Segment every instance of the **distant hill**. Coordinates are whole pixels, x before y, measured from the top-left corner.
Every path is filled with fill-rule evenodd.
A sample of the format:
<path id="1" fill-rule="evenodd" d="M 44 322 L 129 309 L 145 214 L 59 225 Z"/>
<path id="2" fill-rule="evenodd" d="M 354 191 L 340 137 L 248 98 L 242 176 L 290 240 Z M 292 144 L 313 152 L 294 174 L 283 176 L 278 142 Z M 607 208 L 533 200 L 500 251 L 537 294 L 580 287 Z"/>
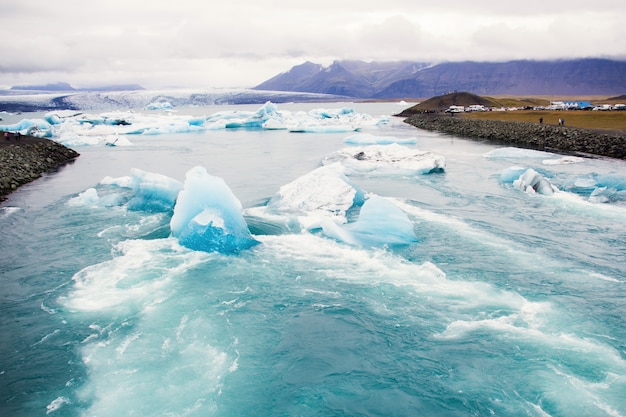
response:
<path id="1" fill-rule="evenodd" d="M 499 107 L 499 103 L 492 99 L 465 92 L 459 92 L 433 97 L 403 111 L 399 116 L 406 117 L 416 113 L 435 111 L 443 111 L 447 109 L 451 106 L 462 106 L 467 107 L 473 105 L 481 105 L 487 107 Z"/>
<path id="2" fill-rule="evenodd" d="M 468 91 L 483 95 L 618 95 L 626 92 L 626 61 L 602 59 L 576 59 L 572 60 L 542 61 L 521 60 L 497 63 L 479 62 L 450 62 L 433 65 L 422 62 L 386 62 L 336 61 L 327 67 L 309 62 L 299 65 L 256 86 L 255 90 L 293 91 L 332 94 L 364 99 L 390 99 L 431 97 L 457 91 Z"/>
<path id="3" fill-rule="evenodd" d="M 32 85 L 12 86 L 9 90 L 16 91 L 34 91 L 57 92 L 95 91 L 109 92 L 114 91 L 135 91 L 144 90 L 144 88 L 137 84 L 128 84 L 83 88 L 75 88 L 69 84 L 64 82 L 58 82 L 56 83 L 51 83 L 40 85 Z"/>
<path id="4" fill-rule="evenodd" d="M 481 96 L 466 92 L 457 92 L 433 97 L 404 110 L 396 116 L 407 117 L 417 113 L 434 112 L 439 112 L 447 110 L 451 106 L 459 106 L 468 107 L 472 105 L 481 105 L 487 107 L 507 107 L 546 106 L 550 104 L 549 100 L 526 98 L 494 98 Z"/>
<path id="5" fill-rule="evenodd" d="M 13 90 L 34 91 L 49 91 L 53 92 L 66 91 L 76 91 L 70 84 L 62 82 L 56 83 L 51 83 L 43 85 L 30 85 L 14 86 L 9 89 Z"/>

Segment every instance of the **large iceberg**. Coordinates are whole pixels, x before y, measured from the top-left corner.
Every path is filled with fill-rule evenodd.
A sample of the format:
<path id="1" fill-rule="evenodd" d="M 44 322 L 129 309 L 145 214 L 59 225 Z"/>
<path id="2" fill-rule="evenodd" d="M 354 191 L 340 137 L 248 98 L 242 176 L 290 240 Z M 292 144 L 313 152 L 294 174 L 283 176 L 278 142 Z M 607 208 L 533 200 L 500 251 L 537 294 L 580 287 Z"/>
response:
<path id="1" fill-rule="evenodd" d="M 374 145 L 359 147 L 350 147 L 341 149 L 325 157 L 321 164 L 325 165 L 339 162 L 351 172 L 385 175 L 390 174 L 394 175 L 401 174 L 426 174 L 443 171 L 445 167 L 445 157 L 428 151 L 422 151 L 397 144 L 388 145 Z"/>
<path id="2" fill-rule="evenodd" d="M 315 227 L 309 224 L 310 219 L 320 218 L 332 218 L 341 223 L 346 222 L 348 213 L 350 209 L 363 203 L 365 194 L 345 176 L 345 169 L 340 163 L 320 167 L 299 178 L 292 182 L 281 187 L 278 193 L 269 200 L 268 208 L 275 212 L 300 216 L 305 228 Z"/>
<path id="3" fill-rule="evenodd" d="M 259 243 L 252 236 L 242 214 L 242 205 L 222 179 L 208 174 L 205 168 L 197 166 L 187 172 L 184 186 L 178 197 L 170 223 L 170 228 L 173 236 L 177 238 L 181 245 L 194 250 L 226 253 L 240 251 L 251 247 Z"/>

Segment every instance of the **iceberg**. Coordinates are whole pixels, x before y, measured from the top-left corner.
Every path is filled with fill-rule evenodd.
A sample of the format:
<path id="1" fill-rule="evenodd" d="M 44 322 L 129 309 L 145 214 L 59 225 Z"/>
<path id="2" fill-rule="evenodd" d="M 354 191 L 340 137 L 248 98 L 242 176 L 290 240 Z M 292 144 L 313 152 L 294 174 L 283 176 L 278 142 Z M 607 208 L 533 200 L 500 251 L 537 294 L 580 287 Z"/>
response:
<path id="1" fill-rule="evenodd" d="M 170 223 L 172 236 L 176 237 L 181 245 L 194 250 L 225 253 L 236 252 L 249 248 L 259 243 L 251 235 L 242 213 L 242 205 L 222 179 L 208 174 L 205 168 L 199 166 L 193 168 L 187 172 L 185 182 L 182 190 L 178 196 Z"/>
<path id="2" fill-rule="evenodd" d="M 100 184 L 132 189 L 134 193 L 133 197 L 128 201 L 128 209 L 132 211 L 144 211 L 153 213 L 162 212 L 171 212 L 174 208 L 178 194 L 183 189 L 183 184 L 179 181 L 161 174 L 147 172 L 136 168 L 132 168 L 130 176 L 116 178 L 106 177 L 101 180 Z"/>
<path id="3" fill-rule="evenodd" d="M 414 231 L 414 226 L 404 211 L 387 199 L 377 196 L 372 196 L 365 201 L 361 208 L 358 218 L 355 222 L 341 225 L 329 220 L 322 222 L 323 233 L 327 236 L 352 245 L 368 246 L 407 245 L 418 241 Z"/>
<path id="4" fill-rule="evenodd" d="M 348 144 L 361 145 L 366 145 L 378 144 L 380 145 L 397 143 L 395 144 L 414 144 L 418 141 L 414 137 L 401 139 L 396 137 L 390 136 L 377 136 L 372 134 L 366 133 L 360 133 L 353 135 L 349 136 L 344 139 L 344 143 Z"/>
<path id="5" fill-rule="evenodd" d="M 132 187 L 135 194 L 128 204 L 128 209 L 136 211 L 157 212 L 167 212 L 173 209 L 178 195 L 182 187 L 182 183 L 176 180 L 161 174 L 151 173 L 136 168 L 131 170 Z"/>
<path id="6" fill-rule="evenodd" d="M 521 190 L 532 194 L 536 193 L 544 195 L 553 195 L 556 190 L 548 180 L 532 169 L 528 169 L 516 180 L 512 184 Z"/>
<path id="7" fill-rule="evenodd" d="M 268 101 L 256 111 L 221 111 L 208 116 L 177 115 L 170 111 L 166 114 L 128 111 L 113 111 L 96 115 L 75 111 L 56 111 L 47 113 L 44 119 L 25 119 L 16 124 L 0 126 L 0 131 L 16 131 L 54 139 L 61 143 L 69 146 L 90 145 L 114 145 L 110 138 L 122 135 L 154 135 L 197 132 L 210 130 L 243 129 L 286 130 L 292 132 L 321 133 L 341 133 L 358 131 L 365 126 L 385 123 L 384 117 L 375 119 L 366 114 L 359 114 L 350 108 L 330 109 L 316 109 L 308 111 L 279 111 L 277 105 Z M 153 102 L 141 108 L 148 110 L 169 110 L 170 102 Z M 116 146 L 128 145 L 130 143 L 117 140 Z"/>
<path id="8" fill-rule="evenodd" d="M 505 148 L 500 148 L 487 152 L 483 157 L 490 158 L 535 158 L 544 159 L 552 154 L 547 152 L 529 149 L 510 147 L 503 147 Z"/>
<path id="9" fill-rule="evenodd" d="M 19 132 L 22 134 L 26 134 L 39 137 L 49 138 L 54 136 L 53 125 L 43 119 L 24 119 L 19 122 L 9 125 L 0 125 L 0 131 L 7 132 Z"/>
<path id="10" fill-rule="evenodd" d="M 600 175 L 595 173 L 591 173 L 583 176 L 577 176 L 567 181 L 562 185 L 562 189 L 588 198 L 590 202 L 599 203 L 606 203 L 626 200 L 626 176 L 615 174 L 606 174 Z"/>
<path id="11" fill-rule="evenodd" d="M 75 206 L 96 206 L 99 204 L 100 200 L 97 190 L 93 188 L 89 188 L 77 196 L 72 198 L 68 201 L 68 205 Z"/>
<path id="12" fill-rule="evenodd" d="M 527 170 L 527 168 L 520 166 L 513 166 L 503 171 L 499 178 L 500 182 L 505 183 L 512 183 L 521 177 Z"/>
<path id="13" fill-rule="evenodd" d="M 271 198 L 268 204 L 268 208 L 279 213 L 306 216 L 300 222 L 307 221 L 307 219 L 332 218 L 341 223 L 346 222 L 348 213 L 350 209 L 363 203 L 365 194 L 345 176 L 345 168 L 338 163 L 320 167 L 286 185 L 282 186 L 277 194 Z M 304 226 L 308 228 L 314 227 L 315 219 L 309 224 Z"/>
<path id="14" fill-rule="evenodd" d="M 153 102 L 148 104 L 146 107 L 147 110 L 172 110 L 174 106 L 169 102 L 167 101 L 159 101 L 157 102 Z"/>
<path id="15" fill-rule="evenodd" d="M 445 167 L 445 158 L 432 152 L 409 148 L 398 144 L 374 145 L 362 147 L 354 147 L 344 148 L 329 155 L 322 160 L 323 165 L 331 164 L 339 162 L 351 172 L 382 175 L 413 174 L 426 174 L 443 171 Z"/>

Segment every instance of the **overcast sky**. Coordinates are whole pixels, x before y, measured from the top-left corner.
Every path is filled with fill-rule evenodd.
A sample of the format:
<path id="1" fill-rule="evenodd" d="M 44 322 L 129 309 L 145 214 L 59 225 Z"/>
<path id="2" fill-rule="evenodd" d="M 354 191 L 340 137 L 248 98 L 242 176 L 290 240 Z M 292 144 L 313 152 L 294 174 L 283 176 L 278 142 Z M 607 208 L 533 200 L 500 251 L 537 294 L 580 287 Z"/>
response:
<path id="1" fill-rule="evenodd" d="M 14 85 L 68 82 L 76 87 L 89 87 L 107 84 L 136 83 L 148 88 L 188 87 L 199 88 L 222 87 L 250 87 L 307 60 L 326 65 L 337 59 L 353 59 L 386 61 L 407 60 L 431 62 L 469 60 L 490 61 L 590 57 L 626 58 L 626 0 L 484 0 L 306 0 L 166 0 L 1 0 L 0 5 L 1 26 L 0 49 L 0 89 Z"/>

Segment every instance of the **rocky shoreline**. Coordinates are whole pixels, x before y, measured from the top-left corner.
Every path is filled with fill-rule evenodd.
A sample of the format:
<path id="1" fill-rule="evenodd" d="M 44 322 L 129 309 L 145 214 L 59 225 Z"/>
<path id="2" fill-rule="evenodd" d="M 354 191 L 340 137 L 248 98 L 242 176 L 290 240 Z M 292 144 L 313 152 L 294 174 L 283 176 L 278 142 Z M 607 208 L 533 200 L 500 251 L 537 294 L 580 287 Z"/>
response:
<path id="1" fill-rule="evenodd" d="M 51 140 L 22 135 L 18 138 L 12 135 L 9 139 L 0 137 L 0 201 L 5 200 L 7 195 L 22 185 L 33 181 L 46 173 L 74 160 L 80 155 L 75 151 Z"/>
<path id="2" fill-rule="evenodd" d="M 527 148 L 570 154 L 595 155 L 622 159 L 626 159 L 626 134 L 619 132 L 604 132 L 597 130 L 534 123 L 469 119 L 448 114 L 437 114 L 426 113 L 412 115 L 403 121 L 421 129 L 457 135 L 463 137 L 480 139 Z"/>

